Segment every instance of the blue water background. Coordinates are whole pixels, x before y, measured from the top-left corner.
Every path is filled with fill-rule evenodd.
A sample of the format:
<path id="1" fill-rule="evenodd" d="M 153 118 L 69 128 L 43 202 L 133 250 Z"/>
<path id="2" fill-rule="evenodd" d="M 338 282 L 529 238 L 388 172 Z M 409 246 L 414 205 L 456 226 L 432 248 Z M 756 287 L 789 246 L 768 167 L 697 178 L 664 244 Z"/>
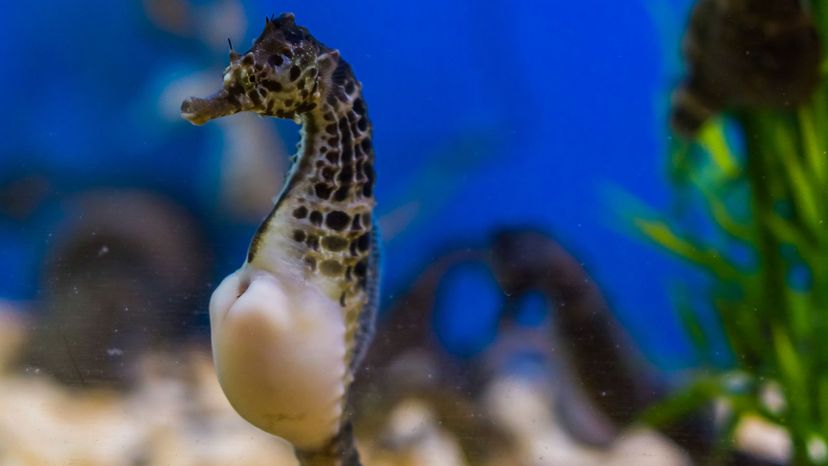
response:
<path id="1" fill-rule="evenodd" d="M 270 1 L 242 1 L 249 23 L 244 37 L 233 37 L 235 44 L 249 44 L 271 12 L 290 11 L 321 40 L 340 49 L 362 81 L 374 126 L 380 219 L 403 219 L 404 228 L 386 236 L 383 302 L 390 303 L 422 267 L 450 245 L 482 245 L 495 228 L 506 225 L 536 226 L 550 232 L 574 253 L 602 287 L 615 312 L 645 352 L 663 368 L 678 368 L 694 363 L 693 351 L 672 311 L 671 284 L 696 279 L 688 268 L 631 235 L 619 219 L 617 191 L 627 191 L 659 208 L 671 204 L 671 190 L 666 173 L 666 152 L 669 141 L 664 118 L 670 90 L 680 78 L 679 33 L 689 9 L 689 0 L 581 1 L 577 2 L 445 1 L 394 2 Z M 38 296 L 40 260 L 64 214 L 62 199 L 99 186 L 139 187 L 163 193 L 195 213 L 216 256 L 213 276 L 216 281 L 239 265 L 256 224 L 229 223 L 216 215 L 210 178 L 217 169 L 209 164 L 217 142 L 215 129 L 157 118 L 155 101 L 165 85 L 186 75 L 226 64 L 226 52 L 160 31 L 146 17 L 141 2 L 59 0 L 48 2 L 11 2 L 0 16 L 0 54 L 6 63 L 0 78 L 4 116 L 0 131 L 0 182 L 34 171 L 48 174 L 53 186 L 52 196 L 26 222 L 0 217 L 0 299 L 28 300 Z M 439 303 L 454 310 L 443 322 L 447 345 L 465 349 L 483 346 L 493 335 L 479 322 L 493 319 L 499 296 L 485 272 L 450 276 Z M 279 125 L 291 145 L 296 129 Z"/>

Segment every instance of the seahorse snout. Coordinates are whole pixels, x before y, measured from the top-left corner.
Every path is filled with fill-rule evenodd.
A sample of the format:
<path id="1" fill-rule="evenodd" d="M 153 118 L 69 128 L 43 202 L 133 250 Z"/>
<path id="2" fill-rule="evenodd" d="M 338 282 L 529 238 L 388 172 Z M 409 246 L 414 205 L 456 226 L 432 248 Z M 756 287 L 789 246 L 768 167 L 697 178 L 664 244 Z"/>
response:
<path id="1" fill-rule="evenodd" d="M 222 90 L 212 96 L 206 98 L 190 97 L 183 101 L 181 107 L 181 116 L 185 119 L 196 125 L 202 125 L 210 120 L 224 116 L 231 115 L 240 112 L 242 108 L 237 99 L 232 97 L 226 90 Z"/>

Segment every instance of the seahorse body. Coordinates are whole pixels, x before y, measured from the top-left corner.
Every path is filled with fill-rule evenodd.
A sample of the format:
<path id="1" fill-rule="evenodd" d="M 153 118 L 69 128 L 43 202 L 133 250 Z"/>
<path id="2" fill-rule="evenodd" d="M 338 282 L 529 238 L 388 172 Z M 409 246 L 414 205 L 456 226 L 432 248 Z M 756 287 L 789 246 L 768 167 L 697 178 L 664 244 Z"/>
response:
<path id="1" fill-rule="evenodd" d="M 344 407 L 355 371 L 371 339 L 379 286 L 377 234 L 372 217 L 374 176 L 371 127 L 361 89 L 350 68 L 337 51 L 323 45 L 295 23 L 293 14 L 267 20 L 264 30 L 247 53 L 230 52 L 230 65 L 225 69 L 223 89 L 207 99 L 189 98 L 182 103 L 182 116 L 195 124 L 243 111 L 302 121 L 301 144 L 276 205 L 253 237 L 245 264 L 218 287 L 211 301 L 211 325 L 214 359 L 222 388 L 235 409 L 252 424 L 294 443 L 304 464 L 358 464 Z"/>

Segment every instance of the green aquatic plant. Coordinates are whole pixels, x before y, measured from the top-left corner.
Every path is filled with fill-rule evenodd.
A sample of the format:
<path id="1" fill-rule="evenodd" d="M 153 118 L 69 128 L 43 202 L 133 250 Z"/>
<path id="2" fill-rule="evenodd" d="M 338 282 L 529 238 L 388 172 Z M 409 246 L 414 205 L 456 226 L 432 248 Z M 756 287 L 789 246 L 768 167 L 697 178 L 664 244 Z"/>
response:
<path id="1" fill-rule="evenodd" d="M 736 430 L 743 420 L 758 418 L 785 431 L 790 441 L 789 459 L 792 464 L 828 464 L 828 268 L 828 68 L 823 56 L 818 86 L 801 104 L 777 107 L 743 105 L 704 121 L 689 140 L 677 138 L 670 146 L 670 173 L 682 206 L 670 215 L 639 213 L 632 218 L 635 226 L 646 238 L 703 271 L 708 280 L 703 296 L 686 290 L 677 299 L 676 307 L 708 368 L 687 389 L 649 411 L 644 419 L 659 425 L 716 400 L 726 407 L 721 433 L 723 450 L 735 440 Z M 730 364 L 716 361 L 711 349 L 716 337 L 702 315 L 712 310 L 732 354 Z M 819 38 L 828 30 L 828 6 L 815 1 L 809 11 Z"/>

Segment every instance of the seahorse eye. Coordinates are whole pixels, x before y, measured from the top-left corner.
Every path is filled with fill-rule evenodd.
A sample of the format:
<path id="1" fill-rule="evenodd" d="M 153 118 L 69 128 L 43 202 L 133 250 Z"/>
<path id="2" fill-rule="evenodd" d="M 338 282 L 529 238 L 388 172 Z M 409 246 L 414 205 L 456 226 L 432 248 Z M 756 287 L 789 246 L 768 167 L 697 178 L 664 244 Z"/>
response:
<path id="1" fill-rule="evenodd" d="M 284 58 L 282 55 L 278 54 L 273 54 L 275 55 L 271 55 L 268 59 L 268 64 L 273 67 L 277 67 L 281 66 L 284 62 Z"/>

